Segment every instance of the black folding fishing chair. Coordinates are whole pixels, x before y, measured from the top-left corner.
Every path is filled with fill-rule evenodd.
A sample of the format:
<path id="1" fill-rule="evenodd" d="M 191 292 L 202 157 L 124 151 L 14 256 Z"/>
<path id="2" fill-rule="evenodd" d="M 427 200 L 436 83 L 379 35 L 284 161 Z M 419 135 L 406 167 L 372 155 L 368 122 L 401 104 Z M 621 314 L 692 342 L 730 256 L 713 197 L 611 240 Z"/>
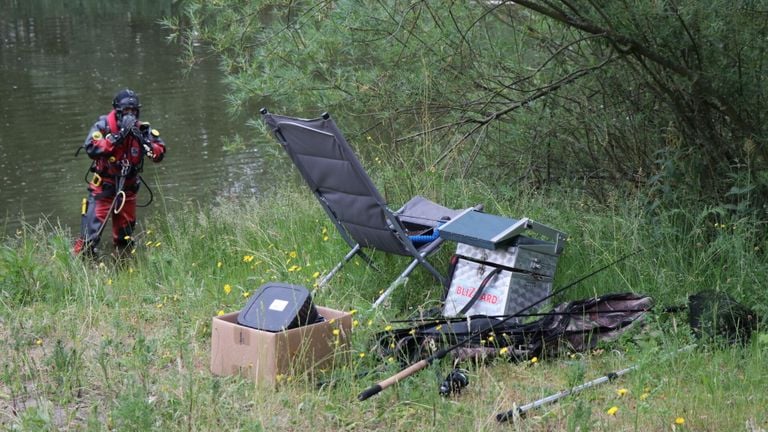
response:
<path id="1" fill-rule="evenodd" d="M 323 287 L 343 266 L 357 254 L 375 269 L 373 262 L 362 250 L 368 249 L 405 256 L 412 258 L 408 266 L 374 303 L 373 307 L 380 305 L 398 285 L 404 282 L 411 273 L 420 263 L 443 285 L 445 279 L 425 258 L 438 250 L 443 241 L 434 230 L 442 223 L 457 216 L 462 211 L 447 208 L 421 196 L 415 196 L 397 211 L 392 211 L 362 166 L 357 157 L 334 122 L 327 113 L 316 119 L 305 119 L 276 115 L 262 108 L 261 113 L 265 122 L 289 156 L 342 237 L 351 248 L 344 258 L 318 282 L 318 288 Z"/>

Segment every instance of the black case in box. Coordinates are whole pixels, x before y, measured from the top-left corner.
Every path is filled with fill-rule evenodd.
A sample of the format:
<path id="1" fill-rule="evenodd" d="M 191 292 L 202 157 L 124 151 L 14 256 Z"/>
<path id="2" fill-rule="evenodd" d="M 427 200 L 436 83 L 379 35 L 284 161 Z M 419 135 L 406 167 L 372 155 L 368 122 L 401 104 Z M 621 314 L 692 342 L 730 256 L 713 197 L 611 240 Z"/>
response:
<path id="1" fill-rule="evenodd" d="M 312 301 L 310 292 L 305 287 L 283 283 L 268 283 L 259 288 L 238 315 L 237 323 L 244 326 L 264 331 L 277 332 L 319 322 L 323 319 L 318 313 Z"/>

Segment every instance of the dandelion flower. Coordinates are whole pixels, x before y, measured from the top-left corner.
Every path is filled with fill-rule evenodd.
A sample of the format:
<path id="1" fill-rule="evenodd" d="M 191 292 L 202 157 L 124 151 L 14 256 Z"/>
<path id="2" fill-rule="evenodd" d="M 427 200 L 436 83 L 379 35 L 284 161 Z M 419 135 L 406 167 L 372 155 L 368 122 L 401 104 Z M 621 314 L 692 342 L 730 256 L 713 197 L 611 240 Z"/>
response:
<path id="1" fill-rule="evenodd" d="M 531 364 L 535 364 L 538 363 L 539 360 L 538 357 L 533 357 L 530 361 Z"/>
<path id="2" fill-rule="evenodd" d="M 675 424 L 680 425 L 686 424 L 685 423 L 685 419 L 682 417 L 677 417 L 675 420 Z"/>
<path id="3" fill-rule="evenodd" d="M 499 353 L 500 355 L 504 355 L 508 354 L 509 351 L 507 347 L 504 347 L 500 349 Z"/>
<path id="4" fill-rule="evenodd" d="M 353 320 L 352 325 L 353 327 L 357 327 L 359 325 L 359 321 L 357 320 Z"/>
<path id="5" fill-rule="evenodd" d="M 339 336 L 340 334 L 340 330 L 338 329 L 333 329 L 333 331 L 332 332 L 334 336 Z"/>
<path id="6" fill-rule="evenodd" d="M 318 271 L 317 271 L 313 273 L 312 278 L 316 279 L 317 278 L 320 276 L 320 272 Z"/>
<path id="7" fill-rule="evenodd" d="M 609 415 L 613 416 L 618 412 L 619 408 L 617 406 L 613 406 L 607 410 L 606 413 Z"/>
<path id="8" fill-rule="evenodd" d="M 107 285 L 111 286 L 113 282 L 111 278 L 110 278 L 108 279 L 107 279 L 106 283 Z"/>
<path id="9" fill-rule="evenodd" d="M 245 292 L 244 291 L 242 295 L 245 299 L 246 298 L 250 296 L 250 292 L 246 291 Z"/>
<path id="10" fill-rule="evenodd" d="M 223 264 L 221 261 L 218 261 L 216 265 L 218 269 L 219 268 L 222 268 Z"/>
<path id="11" fill-rule="evenodd" d="M 618 396 L 622 397 L 629 391 L 625 388 L 621 388 L 616 391 L 616 392 L 618 395 Z"/>
<path id="12" fill-rule="evenodd" d="M 366 354 L 363 352 L 361 352 L 360 351 L 359 356 L 361 359 L 364 358 Z"/>
<path id="13" fill-rule="evenodd" d="M 38 338 L 39 339 L 36 339 L 35 343 L 37 344 L 35 345 L 41 346 L 43 343 L 42 339 Z"/>
<path id="14" fill-rule="evenodd" d="M 225 284 L 223 288 L 225 294 L 230 294 L 232 288 L 230 284 Z"/>
<path id="15" fill-rule="evenodd" d="M 640 396 L 640 400 L 646 400 L 650 395 L 650 394 L 646 392 L 646 393 L 641 394 Z"/>
<path id="16" fill-rule="evenodd" d="M 290 253 L 288 254 L 290 258 L 294 259 L 298 257 L 298 255 L 296 251 L 290 251 L 292 252 L 288 252 Z"/>
<path id="17" fill-rule="evenodd" d="M 222 310 L 220 310 L 217 312 L 217 316 L 222 316 L 226 313 Z"/>

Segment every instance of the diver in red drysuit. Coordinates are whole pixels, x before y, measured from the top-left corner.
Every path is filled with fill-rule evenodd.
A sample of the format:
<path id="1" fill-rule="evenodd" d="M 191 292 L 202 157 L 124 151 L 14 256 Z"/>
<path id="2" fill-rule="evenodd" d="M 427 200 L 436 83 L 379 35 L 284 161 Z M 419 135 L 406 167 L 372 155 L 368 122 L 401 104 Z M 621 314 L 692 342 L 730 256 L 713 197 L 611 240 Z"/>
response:
<path id="1" fill-rule="evenodd" d="M 141 183 L 139 174 L 143 166 L 144 156 L 149 156 L 155 162 L 159 162 L 164 158 L 166 147 L 157 130 L 150 127 L 149 123 L 142 123 L 139 119 L 141 105 L 138 96 L 133 90 L 125 89 L 118 92 L 113 100 L 113 110 L 107 114 L 100 117 L 90 130 L 83 146 L 87 154 L 93 161 L 91 170 L 94 174 L 88 187 L 89 195 L 83 207 L 83 217 L 80 236 L 75 242 L 73 250 L 76 255 L 85 252 L 95 257 L 103 228 L 111 211 L 112 220 L 112 239 L 117 252 L 130 251 L 133 244 L 132 236 L 136 221 L 136 196 Z"/>

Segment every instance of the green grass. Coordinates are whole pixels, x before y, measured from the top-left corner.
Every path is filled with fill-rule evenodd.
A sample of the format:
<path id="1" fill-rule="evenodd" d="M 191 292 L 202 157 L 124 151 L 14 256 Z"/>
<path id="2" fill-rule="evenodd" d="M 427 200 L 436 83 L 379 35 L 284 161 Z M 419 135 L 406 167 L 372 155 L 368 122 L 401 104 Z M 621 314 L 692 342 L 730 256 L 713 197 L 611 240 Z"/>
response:
<path id="1" fill-rule="evenodd" d="M 370 311 L 370 304 L 405 264 L 402 258 L 374 254 L 383 272 L 377 273 L 356 260 L 344 268 L 314 299 L 317 304 L 343 310 L 356 310 L 354 330 L 347 351 L 349 362 L 323 375 L 334 383 L 318 389 L 315 373 L 284 377 L 276 389 L 264 388 L 239 377 L 215 377 L 209 372 L 211 319 L 220 312 L 238 311 L 257 287 L 272 280 L 310 286 L 346 252 L 345 245 L 312 196 L 296 187 L 277 195 L 188 209 L 142 223 L 134 257 L 126 263 L 97 265 L 72 258 L 68 252 L 71 233 L 41 222 L 4 239 L 0 251 L 0 390 L 0 426 L 10 430 L 309 430 L 313 431 L 362 430 L 408 431 L 413 430 L 593 430 L 600 431 L 639 430 L 754 431 L 768 429 L 768 333 L 758 333 L 746 347 L 707 347 L 678 351 L 694 342 L 683 315 L 661 314 L 661 306 L 685 303 L 687 295 L 709 288 L 725 291 L 762 314 L 767 314 L 765 250 L 751 242 L 753 225 L 744 220 L 680 230 L 680 213 L 649 222 L 641 216 L 641 206 L 623 197 L 612 208 L 595 207 L 575 193 L 562 192 L 546 195 L 507 190 L 503 199 L 486 187 L 447 179 L 428 171 L 409 181 L 382 173 L 385 183 L 399 185 L 385 193 L 395 205 L 415 191 L 457 207 L 484 201 L 488 212 L 516 217 L 527 216 L 567 232 L 570 237 L 559 264 L 555 285 L 560 286 L 641 247 L 644 251 L 577 285 L 555 301 L 628 291 L 652 295 L 660 305 L 643 328 L 589 353 L 535 362 L 468 364 L 470 384 L 460 395 L 446 399 L 438 395 L 438 385 L 453 365 L 448 357 L 363 403 L 356 400 L 358 392 L 398 371 L 400 367 L 380 359 L 370 349 L 372 335 L 392 321 L 437 303 L 443 291 L 424 271 L 418 269 L 405 287 L 397 288 L 388 307 Z M 635 364 L 639 369 L 610 382 L 530 413 L 525 419 L 509 424 L 496 424 L 495 414 Z M 453 245 L 449 245 L 435 259 L 444 270 Z M 697 222 L 697 215 L 682 214 L 683 220 Z M 678 416 L 686 423 L 673 425 Z"/>

